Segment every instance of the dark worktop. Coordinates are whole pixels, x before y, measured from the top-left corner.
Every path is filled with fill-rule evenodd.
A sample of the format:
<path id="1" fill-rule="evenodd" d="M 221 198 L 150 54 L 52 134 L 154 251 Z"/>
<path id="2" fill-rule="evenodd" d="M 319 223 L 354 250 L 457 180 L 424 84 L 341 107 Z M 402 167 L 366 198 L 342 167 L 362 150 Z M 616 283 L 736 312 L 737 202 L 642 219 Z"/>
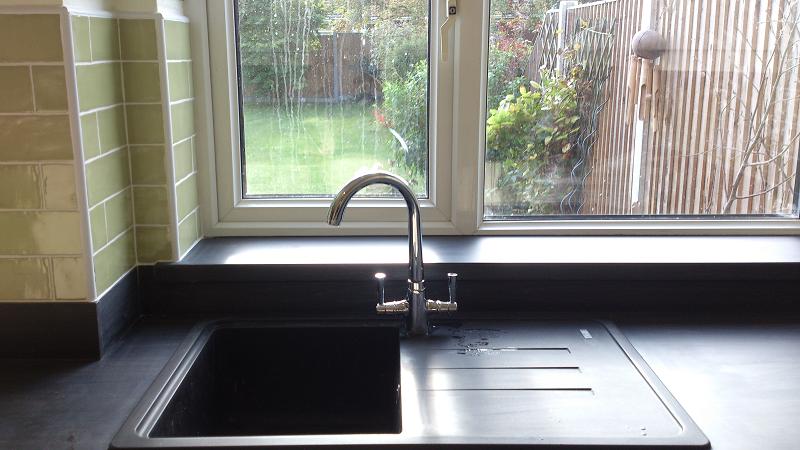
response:
<path id="1" fill-rule="evenodd" d="M 714 449 L 796 449 L 800 440 L 800 376 L 800 320 L 780 320 L 727 322 L 672 320 L 662 318 L 656 323 L 630 319 L 616 320 L 622 330 L 710 440 Z M 0 360 L 0 449 L 105 449 L 131 410 L 187 333 L 194 321 L 150 318 L 144 320 L 108 351 L 102 360 L 95 362 L 45 360 Z"/>

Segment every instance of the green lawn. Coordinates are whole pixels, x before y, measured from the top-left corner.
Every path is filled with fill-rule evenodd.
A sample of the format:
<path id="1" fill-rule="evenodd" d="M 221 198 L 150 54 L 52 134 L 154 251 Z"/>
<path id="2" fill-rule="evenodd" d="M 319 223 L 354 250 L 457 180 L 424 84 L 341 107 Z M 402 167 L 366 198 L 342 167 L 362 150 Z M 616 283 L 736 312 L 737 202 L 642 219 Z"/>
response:
<path id="1" fill-rule="evenodd" d="M 380 169 L 398 171 L 389 164 L 392 159 L 392 137 L 388 130 L 378 124 L 374 118 L 372 106 L 357 104 L 307 104 L 292 116 L 285 111 L 279 111 L 272 105 L 246 104 L 244 108 L 246 176 L 247 193 L 253 195 L 333 195 L 356 174 L 369 170 Z"/>

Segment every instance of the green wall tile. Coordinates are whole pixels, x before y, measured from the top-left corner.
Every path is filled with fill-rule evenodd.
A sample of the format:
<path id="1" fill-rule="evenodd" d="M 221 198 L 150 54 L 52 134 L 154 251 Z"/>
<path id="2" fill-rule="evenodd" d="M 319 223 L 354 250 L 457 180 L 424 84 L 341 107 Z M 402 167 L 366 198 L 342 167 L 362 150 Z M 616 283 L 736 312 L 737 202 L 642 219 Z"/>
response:
<path id="1" fill-rule="evenodd" d="M 89 159 L 100 154 L 99 133 L 96 113 L 90 113 L 80 117 L 81 125 L 81 130 L 82 140 L 84 159 Z"/>
<path id="2" fill-rule="evenodd" d="M 32 71 L 34 87 L 36 107 L 37 111 L 66 111 L 68 107 L 67 93 L 66 86 L 64 68 L 60 66 L 33 66 Z"/>
<path id="3" fill-rule="evenodd" d="M 6 67 L 0 67 L 0 112 L 26 112 L 33 111 L 33 92 L 30 80 L 29 68 L 26 66 L 8 66 Z"/>
<path id="4" fill-rule="evenodd" d="M 127 61 L 144 60 L 158 60 L 157 51 L 155 24 L 155 20 L 151 19 L 121 19 L 119 24 L 122 49 L 122 59 Z"/>
<path id="5" fill-rule="evenodd" d="M 193 85 L 191 67 L 191 62 L 172 62 L 168 64 L 169 87 L 170 93 L 170 100 L 173 101 L 181 100 L 193 97 Z"/>
<path id="6" fill-rule="evenodd" d="M 0 209 L 36 209 L 40 208 L 42 203 L 40 192 L 40 186 L 41 176 L 38 165 L 11 165 L 9 166 L 0 166 Z"/>
<path id="7" fill-rule="evenodd" d="M 61 164 L 57 165 L 51 164 L 46 165 L 42 165 L 44 205 L 46 209 L 63 210 L 72 210 L 77 209 L 77 205 L 76 186 L 73 166 Z"/>
<path id="8" fill-rule="evenodd" d="M 38 300 L 49 299 L 53 296 L 50 287 L 49 266 L 48 261 L 42 258 L 8 259 L 4 258 L 0 260 L 0 296 L 0 300 Z"/>
<path id="9" fill-rule="evenodd" d="M 165 21 L 165 38 L 167 50 L 167 59 L 172 60 L 186 60 L 191 59 L 189 25 L 188 23 L 175 21 Z"/>
<path id="10" fill-rule="evenodd" d="M 193 101 L 188 101 L 171 106 L 172 114 L 172 124 L 173 142 L 178 142 L 195 134 L 194 119 Z"/>
<path id="11" fill-rule="evenodd" d="M 170 235 L 168 227 L 137 227 L 136 232 L 137 255 L 139 263 L 153 263 L 159 261 L 167 261 L 172 260 L 172 252 Z"/>
<path id="12" fill-rule="evenodd" d="M 103 110 L 97 112 L 97 117 L 99 130 L 100 148 L 102 152 L 105 152 L 122 147 L 126 144 L 125 112 L 122 105 Z"/>
<path id="13" fill-rule="evenodd" d="M 69 119 L 68 115 L 24 116 L 10 116 L 0 116 L 0 160 L 5 161 L 61 160 L 73 160 L 73 155 Z"/>
<path id="14" fill-rule="evenodd" d="M 89 21 L 89 17 L 83 16 L 72 16 L 72 25 L 73 45 L 76 62 L 87 62 L 91 61 L 90 28 Z"/>
<path id="15" fill-rule="evenodd" d="M 50 62 L 63 61 L 61 38 L 60 16 L 55 14 L 2 14 L 0 18 L 0 43 L 13 43 L 9 45 L 0 45 L 0 62 L 24 62 L 29 61 Z"/>
<path id="16" fill-rule="evenodd" d="M 125 231 L 133 225 L 133 206 L 131 189 L 127 188 L 120 194 L 108 200 L 105 204 L 105 210 L 108 238 L 113 239 L 121 233 Z"/>
<path id="17" fill-rule="evenodd" d="M 13 255 L 75 254 L 82 253 L 82 243 L 80 227 L 80 217 L 78 212 L 0 212 L 0 254 Z"/>
<path id="18" fill-rule="evenodd" d="M 77 67 L 78 95 L 81 111 L 85 111 L 101 107 L 122 103 L 123 97 L 122 90 L 121 67 L 120 63 L 102 63 Z"/>
<path id="19" fill-rule="evenodd" d="M 158 63 L 144 62 L 125 62 L 123 65 L 125 96 L 126 102 L 142 103 L 153 102 L 160 102 L 161 98 L 161 89 L 159 67 Z"/>
<path id="20" fill-rule="evenodd" d="M 198 206 L 197 176 L 193 175 L 178 185 L 176 189 L 177 191 L 177 197 L 178 215 L 180 221 L 184 218 L 193 210 Z"/>
<path id="21" fill-rule="evenodd" d="M 55 298 L 58 300 L 81 300 L 86 299 L 88 295 L 86 269 L 85 263 L 83 257 L 54 257 L 52 260 L 52 269 L 55 288 Z"/>
<path id="22" fill-rule="evenodd" d="M 106 227 L 105 208 L 104 204 L 98 205 L 89 211 L 91 232 L 92 244 L 95 251 L 99 249 L 108 242 L 108 235 Z"/>
<path id="23" fill-rule="evenodd" d="M 194 160 L 193 143 L 194 139 L 189 139 L 177 145 L 175 145 L 173 149 L 175 170 L 175 180 L 177 181 L 181 180 L 190 174 L 194 169 Z"/>
<path id="24" fill-rule="evenodd" d="M 167 197 L 167 192 L 165 187 L 134 187 L 134 194 L 135 216 L 136 224 L 157 225 L 165 225 L 169 224 L 169 209 Z"/>
<path id="25" fill-rule="evenodd" d="M 90 17 L 91 41 L 92 61 L 102 61 L 119 60 L 120 56 L 119 35 L 118 30 L 117 19 L 108 18 Z"/>
<path id="26" fill-rule="evenodd" d="M 129 174 L 128 153 L 125 149 L 109 154 L 91 162 L 86 165 L 86 179 L 88 194 L 89 205 L 93 206 L 104 200 L 111 195 L 119 192 L 130 185 Z"/>
<path id="27" fill-rule="evenodd" d="M 96 288 L 98 295 L 105 291 L 129 270 L 134 267 L 136 261 L 135 254 L 133 229 L 126 233 L 96 254 L 94 260 L 95 280 Z"/>
<path id="28" fill-rule="evenodd" d="M 132 184 L 144 184 L 149 185 L 166 183 L 165 152 L 163 146 L 132 146 L 130 149 L 131 158 Z"/>
<path id="29" fill-rule="evenodd" d="M 179 239 L 178 243 L 181 256 L 183 256 L 197 240 L 199 237 L 199 227 L 197 214 L 196 212 L 191 214 L 180 224 L 178 229 Z"/>
<path id="30" fill-rule="evenodd" d="M 131 145 L 152 144 L 161 144 L 165 142 L 164 137 L 162 106 L 159 104 L 155 105 L 127 105 L 128 131 L 129 142 Z"/>

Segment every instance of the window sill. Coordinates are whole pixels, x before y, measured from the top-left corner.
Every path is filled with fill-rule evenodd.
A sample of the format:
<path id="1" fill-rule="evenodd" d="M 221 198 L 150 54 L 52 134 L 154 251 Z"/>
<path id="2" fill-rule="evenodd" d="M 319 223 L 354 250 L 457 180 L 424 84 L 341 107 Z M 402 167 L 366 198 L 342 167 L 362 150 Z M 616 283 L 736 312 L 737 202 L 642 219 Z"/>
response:
<path id="1" fill-rule="evenodd" d="M 788 236 L 667 236 L 524 237 L 508 236 L 429 236 L 424 239 L 425 278 L 431 281 L 446 279 L 446 272 L 458 272 L 462 280 L 476 281 L 483 280 L 699 280 L 797 280 L 800 272 L 800 237 Z M 405 279 L 407 272 L 408 250 L 406 237 L 230 237 L 203 239 L 181 262 L 157 264 L 153 272 L 157 280 L 171 282 L 370 281 L 376 271 L 386 272 L 390 279 Z"/>

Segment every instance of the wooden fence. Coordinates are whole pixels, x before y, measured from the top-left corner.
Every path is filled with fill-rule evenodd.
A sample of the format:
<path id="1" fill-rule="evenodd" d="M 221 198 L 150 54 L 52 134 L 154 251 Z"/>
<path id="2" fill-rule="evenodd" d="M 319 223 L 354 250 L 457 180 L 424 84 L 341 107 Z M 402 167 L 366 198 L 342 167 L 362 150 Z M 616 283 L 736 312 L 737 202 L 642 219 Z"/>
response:
<path id="1" fill-rule="evenodd" d="M 597 136 L 588 165 L 589 174 L 584 185 L 582 214 L 622 215 L 785 214 L 793 212 L 800 125 L 800 36 L 798 32 L 798 8 L 796 0 L 608 0 L 568 8 L 565 35 L 575 34 L 575 17 L 587 20 L 602 17 L 616 21 L 611 75 L 606 88 L 608 101 L 601 114 Z M 648 24 L 666 39 L 667 51 L 654 62 L 631 57 L 630 41 L 636 32 Z M 537 43 L 533 56 L 543 59 L 547 43 Z"/>

